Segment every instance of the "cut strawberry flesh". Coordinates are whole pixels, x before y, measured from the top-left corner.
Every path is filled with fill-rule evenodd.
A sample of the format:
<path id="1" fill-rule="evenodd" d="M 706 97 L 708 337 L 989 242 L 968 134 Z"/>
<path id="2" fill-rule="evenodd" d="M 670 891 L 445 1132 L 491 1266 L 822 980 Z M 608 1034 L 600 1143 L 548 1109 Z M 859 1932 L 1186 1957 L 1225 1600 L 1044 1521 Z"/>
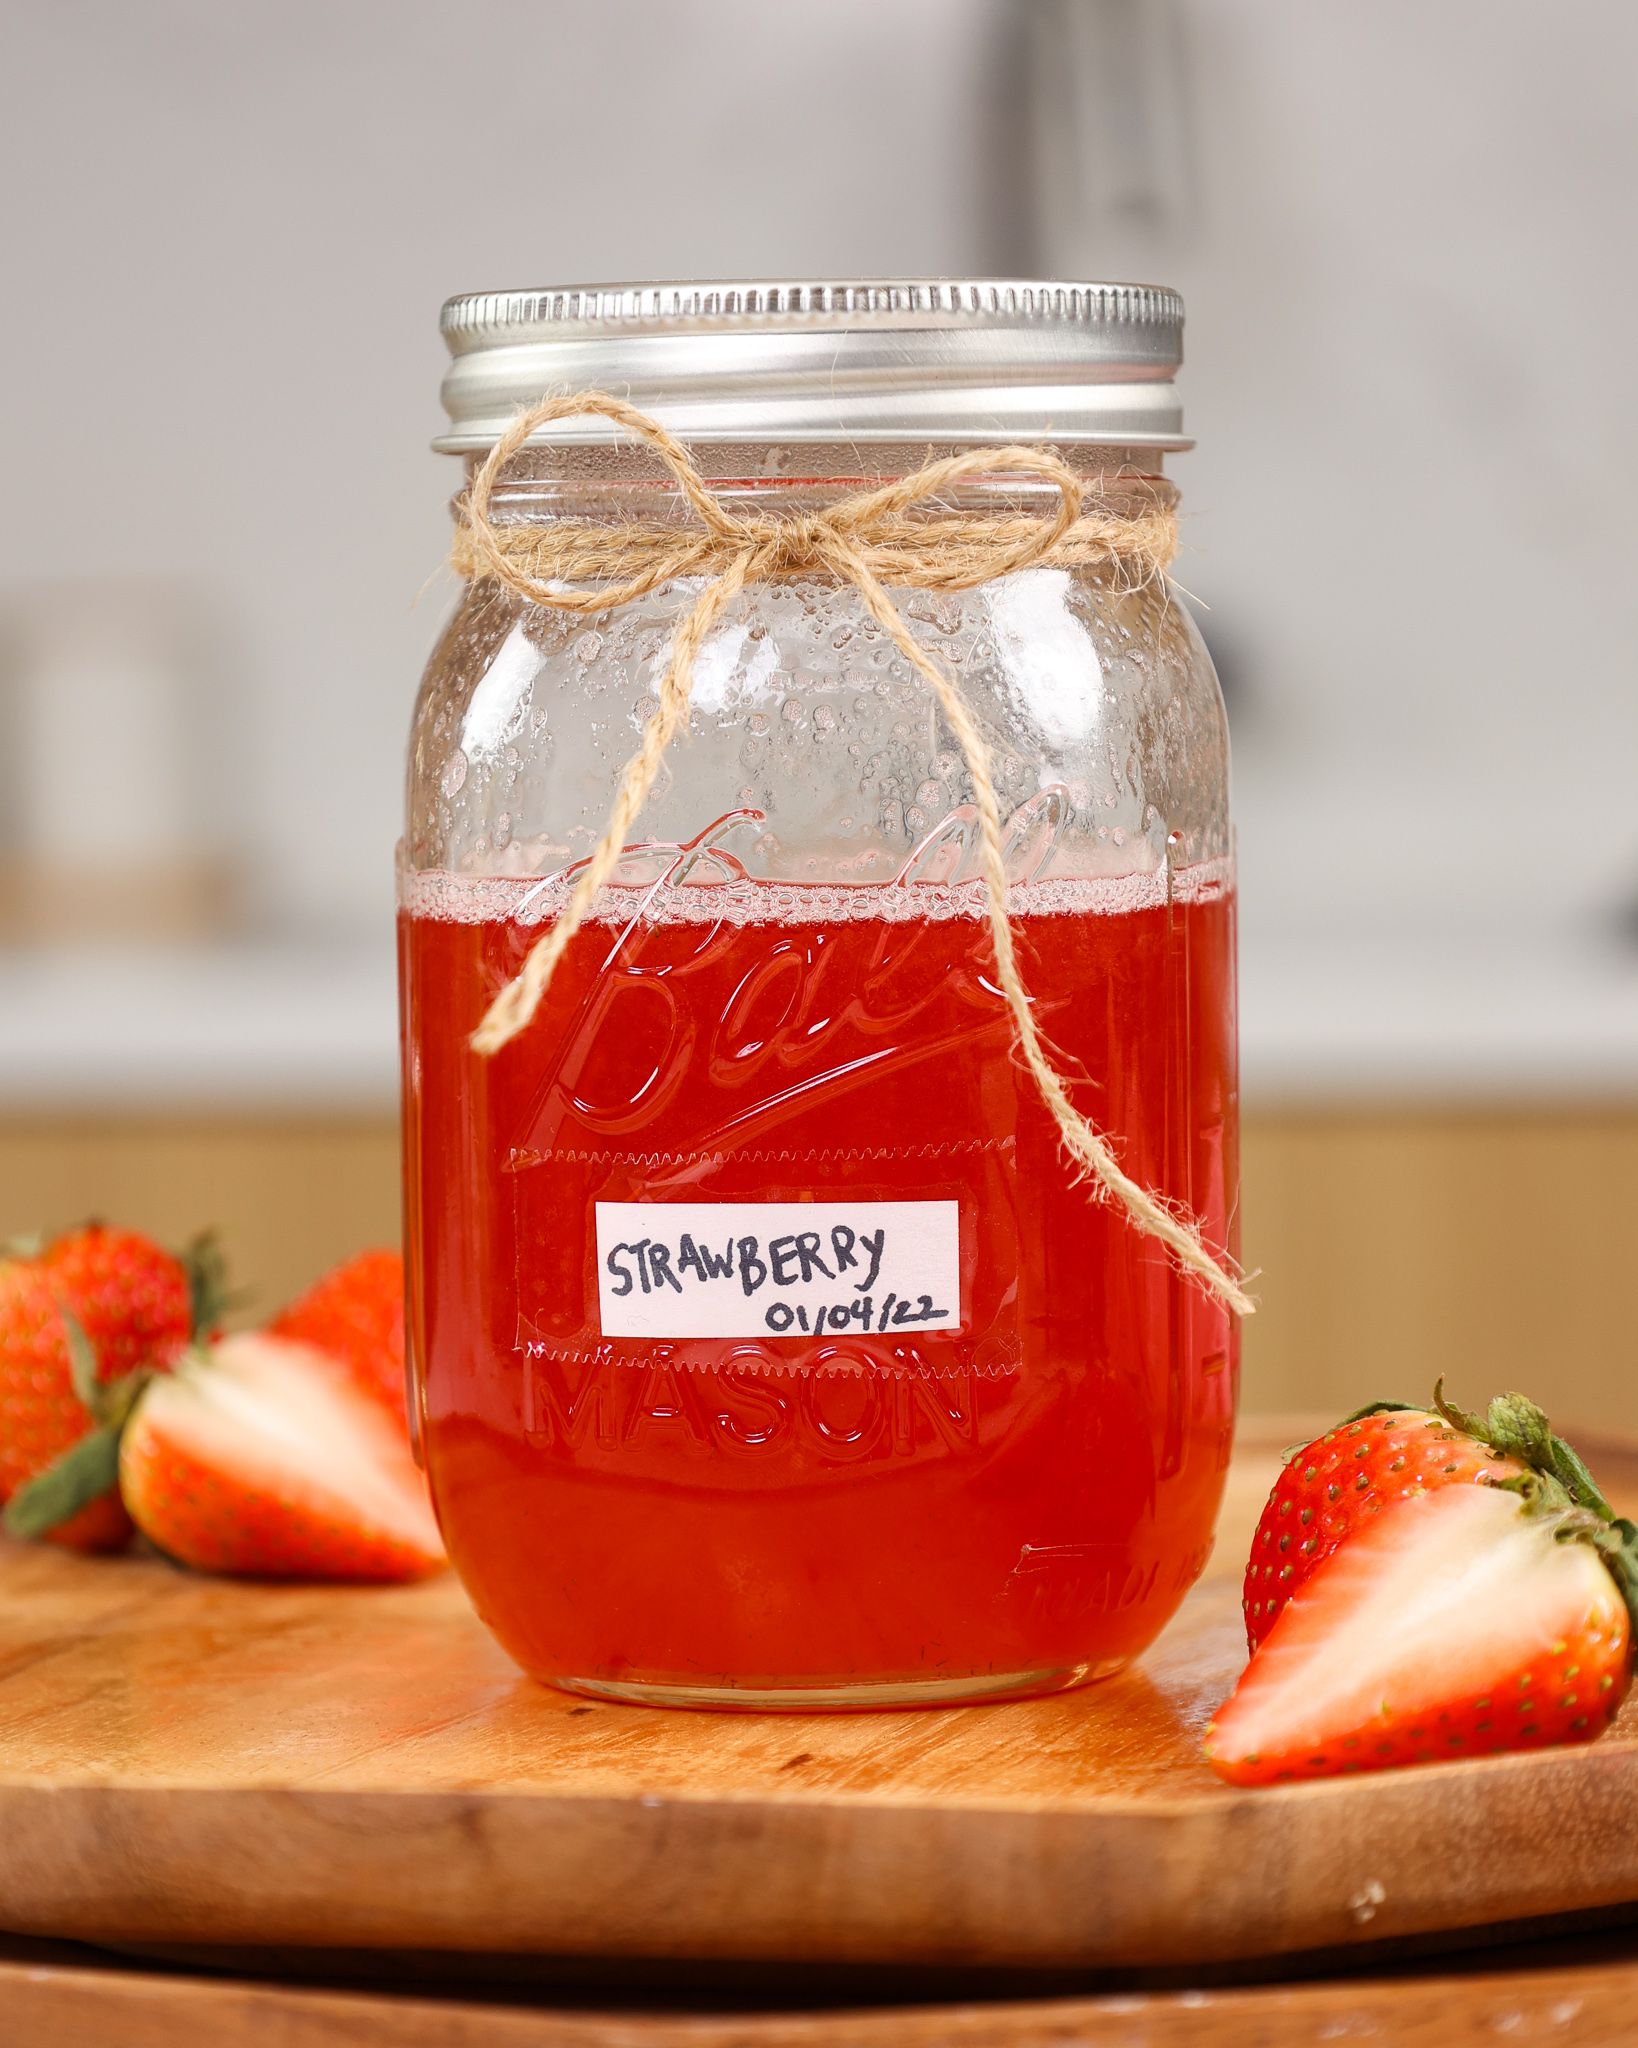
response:
<path id="1" fill-rule="evenodd" d="M 1339 1426 L 1288 1457 L 1256 1531 L 1244 1583 L 1243 1603 L 1249 1646 L 1254 1650 L 1268 1634 L 1286 1602 L 1366 1520 L 1426 1493 L 1455 1485 L 1518 1477 L 1525 1469 L 1426 1410 L 1377 1413 Z"/>
<path id="2" fill-rule="evenodd" d="M 121 1485 L 137 1523 L 162 1549 L 200 1568 L 263 1574 L 401 1578 L 437 1567 L 445 1557 L 425 1489 L 401 1430 L 340 1364 L 309 1346 L 262 1333 L 230 1337 L 150 1387 L 126 1432 L 121 1452 Z"/>
<path id="3" fill-rule="evenodd" d="M 1556 1541 L 1554 1517 L 1523 1512 L 1515 1493 L 1482 1485 L 1458 1485 L 1410 1501 L 1363 1526 L 1288 1601 L 1212 1728 L 1206 1751 L 1219 1774 L 1244 1783 L 1591 1738 L 1607 1725 L 1630 1679 L 1629 1624 L 1619 1592 L 1595 1551 L 1582 1541 Z"/>

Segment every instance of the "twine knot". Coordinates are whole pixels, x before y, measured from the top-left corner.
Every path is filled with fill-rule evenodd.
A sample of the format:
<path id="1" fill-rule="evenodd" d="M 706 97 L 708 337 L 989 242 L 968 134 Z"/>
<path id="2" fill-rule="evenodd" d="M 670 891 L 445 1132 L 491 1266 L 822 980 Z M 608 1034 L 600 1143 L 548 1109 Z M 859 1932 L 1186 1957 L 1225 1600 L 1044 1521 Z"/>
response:
<path id="1" fill-rule="evenodd" d="M 560 914 L 489 1008 L 470 1041 L 479 1055 L 491 1056 L 527 1027 L 545 994 L 555 967 L 615 868 L 669 743 L 687 719 L 694 665 L 705 636 L 728 605 L 749 585 L 776 578 L 820 574 L 856 588 L 872 616 L 935 693 L 971 773 L 998 984 L 1009 1006 L 1020 1049 L 1080 1178 L 1166 1248 L 1182 1268 L 1231 1308 L 1246 1315 L 1255 1310 L 1226 1254 L 1206 1245 L 1196 1219 L 1123 1173 L 1106 1138 L 1074 1108 L 1042 1045 L 1018 969 L 1008 912 L 1000 813 L 985 743 L 952 677 L 914 638 L 887 594 L 888 587 L 962 591 L 1028 567 L 1104 565 L 1129 589 L 1162 582 L 1177 545 L 1176 514 L 1160 504 L 1131 516 L 1084 509 L 1081 481 L 1050 451 L 1016 446 L 972 449 L 820 510 L 792 515 L 740 515 L 711 493 L 685 446 L 649 416 L 624 401 L 595 391 L 545 399 L 520 413 L 480 466 L 461 502 L 451 565 L 466 580 L 495 580 L 529 602 L 572 615 L 604 613 L 689 576 L 708 579 L 673 631 L 670 660 L 639 750 L 626 765 L 605 830 Z M 608 419 L 659 454 L 696 522 L 552 520 L 544 523 L 494 522 L 489 511 L 499 472 L 541 426 L 581 415 Z M 1060 494 L 1052 517 L 1020 513 L 915 515 L 961 480 L 1013 474 L 1048 481 Z"/>

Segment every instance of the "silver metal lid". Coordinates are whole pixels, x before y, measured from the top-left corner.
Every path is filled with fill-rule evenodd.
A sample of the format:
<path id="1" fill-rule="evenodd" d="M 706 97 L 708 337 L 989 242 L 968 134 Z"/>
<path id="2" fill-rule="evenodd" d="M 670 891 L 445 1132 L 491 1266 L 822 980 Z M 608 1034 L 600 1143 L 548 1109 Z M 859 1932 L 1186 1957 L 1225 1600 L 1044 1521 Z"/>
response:
<path id="1" fill-rule="evenodd" d="M 1182 358 L 1183 305 L 1171 290 L 1140 285 L 1003 280 L 909 280 L 866 282 L 739 282 L 616 284 L 472 294 L 447 301 L 440 324 L 453 359 L 441 390 L 451 429 L 432 444 L 441 452 L 464 453 L 492 446 L 518 409 L 550 392 L 602 388 L 648 411 L 683 440 L 698 442 L 1057 442 L 1171 449 L 1188 448 L 1173 379 Z M 540 442 L 607 442 L 614 430 L 595 419 L 557 423 L 536 437 Z"/>

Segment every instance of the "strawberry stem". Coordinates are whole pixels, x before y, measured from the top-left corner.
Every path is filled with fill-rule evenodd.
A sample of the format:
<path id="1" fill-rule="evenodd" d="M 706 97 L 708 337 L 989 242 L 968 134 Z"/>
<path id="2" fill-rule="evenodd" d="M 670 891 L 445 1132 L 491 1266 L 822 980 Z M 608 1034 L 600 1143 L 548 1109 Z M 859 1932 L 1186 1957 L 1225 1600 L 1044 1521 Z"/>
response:
<path id="1" fill-rule="evenodd" d="M 1613 1524 L 1618 1518 L 1582 1460 L 1567 1442 L 1553 1434 L 1545 1412 L 1517 1392 L 1492 1399 L 1485 1419 L 1461 1410 L 1445 1401 L 1442 1375 L 1434 1390 L 1434 1406 L 1446 1422 L 1486 1445 L 1499 1457 L 1509 1457 L 1557 1480 L 1573 1502 L 1590 1508 L 1604 1523 Z"/>

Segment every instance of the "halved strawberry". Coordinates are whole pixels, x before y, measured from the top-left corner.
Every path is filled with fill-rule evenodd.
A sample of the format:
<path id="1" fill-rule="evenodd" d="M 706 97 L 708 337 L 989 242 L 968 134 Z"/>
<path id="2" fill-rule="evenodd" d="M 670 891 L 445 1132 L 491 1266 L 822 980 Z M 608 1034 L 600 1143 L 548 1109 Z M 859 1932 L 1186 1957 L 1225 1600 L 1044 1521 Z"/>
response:
<path id="1" fill-rule="evenodd" d="M 0 1496 L 8 1529 L 85 1550 L 118 1549 L 133 1530 L 116 1491 L 118 1427 L 148 1373 L 167 1370 L 195 1334 L 209 1329 L 222 1308 L 220 1255 L 208 1234 L 177 1258 L 140 1232 L 93 1223 L 66 1233 L 41 1250 L 16 1253 L 0 1261 Z"/>
<path id="2" fill-rule="evenodd" d="M 343 1364 L 295 1340 L 258 1333 L 227 1337 L 208 1352 L 189 1353 L 170 1376 L 150 1381 L 125 1428 L 118 1461 L 122 1494 L 137 1525 L 160 1549 L 195 1568 L 252 1576 L 403 1581 L 437 1569 L 446 1559 L 421 1474 L 413 1463 L 404 1431 Z"/>
<path id="3" fill-rule="evenodd" d="M 1245 1785 L 1592 1740 L 1608 1727 L 1632 1677 L 1632 1604 L 1638 1600 L 1638 1531 L 1569 1502 L 1555 1479 L 1533 1472 L 1500 1484 L 1460 1485 L 1426 1493 L 1359 1525 L 1286 1604 L 1207 1734 L 1205 1752 L 1218 1776 Z"/>
<path id="4" fill-rule="evenodd" d="M 1254 1535 L 1242 1597 L 1249 1647 L 1254 1650 L 1266 1638 L 1286 1602 L 1334 1551 L 1381 1511 L 1448 1486 L 1516 1480 L 1528 1469 L 1550 1475 L 1562 1485 L 1570 1502 L 1591 1506 L 1608 1520 L 1609 1511 L 1578 1456 L 1552 1432 L 1540 1409 L 1516 1394 L 1495 1400 L 1483 1420 L 1448 1405 L 1439 1381 L 1430 1410 L 1384 1403 L 1362 1410 L 1312 1442 L 1289 1451 Z"/>
<path id="5" fill-rule="evenodd" d="M 376 1249 L 364 1251 L 329 1272 L 269 1322 L 269 1333 L 301 1341 L 349 1364 L 360 1387 L 372 1392 L 406 1428 L 404 1277 L 402 1258 L 396 1250 Z"/>

